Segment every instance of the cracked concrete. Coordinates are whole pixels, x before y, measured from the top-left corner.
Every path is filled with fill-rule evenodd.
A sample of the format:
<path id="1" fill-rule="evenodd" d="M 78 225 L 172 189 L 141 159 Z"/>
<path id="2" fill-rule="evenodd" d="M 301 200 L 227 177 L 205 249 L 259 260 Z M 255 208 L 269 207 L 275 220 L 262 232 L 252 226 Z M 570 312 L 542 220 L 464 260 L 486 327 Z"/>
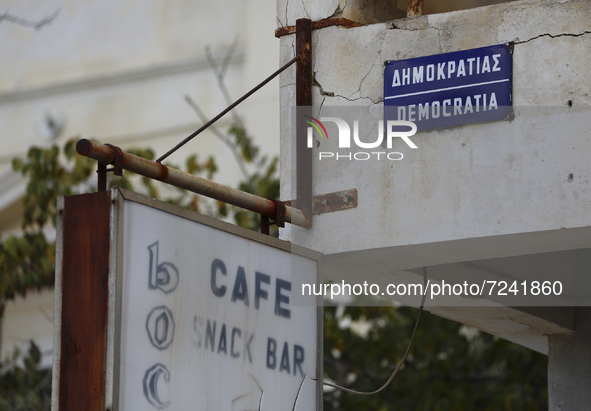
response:
<path id="1" fill-rule="evenodd" d="M 277 5 L 277 16 L 278 27 L 283 27 L 295 25 L 295 21 L 300 18 L 309 18 L 315 21 L 331 18 L 342 17 L 363 24 L 370 24 L 387 21 L 392 19 L 404 17 L 405 13 L 398 9 L 396 2 L 388 0 L 329 0 L 325 1 L 305 0 L 278 0 Z"/>
<path id="2" fill-rule="evenodd" d="M 553 39 L 555 39 L 563 37 L 579 37 L 583 36 L 587 34 L 591 34 L 591 30 L 589 30 L 576 34 L 566 33 L 562 34 L 554 35 L 547 33 L 541 34 L 537 36 L 524 41 L 515 40 L 514 44 L 525 44 L 543 37 L 549 37 Z"/>
<path id="3" fill-rule="evenodd" d="M 568 34 L 577 34 L 587 31 L 591 28 L 591 2 L 582 0 L 575 0 L 566 2 L 548 2 L 538 3 L 543 7 L 536 7 L 536 3 L 527 2 L 514 4 L 510 3 L 504 12 L 503 17 L 498 29 L 498 37 L 499 43 L 512 41 L 521 42 L 546 34 L 554 36 Z"/>
<path id="4" fill-rule="evenodd" d="M 370 105 L 380 103 L 369 99 L 371 98 L 361 96 L 359 92 L 361 88 L 361 85 L 358 91 L 353 95 L 359 95 L 359 97 L 349 97 L 341 95 L 336 94 L 333 92 L 325 91 L 322 86 L 318 82 L 315 77 L 315 71 L 313 74 L 313 86 L 317 89 L 319 94 L 322 98 L 321 107 L 326 100 L 326 97 L 331 97 L 343 99 L 349 102 L 358 102 L 363 103 L 363 107 L 369 103 Z M 341 105 L 348 105 L 346 104 L 338 104 Z"/>
<path id="5" fill-rule="evenodd" d="M 513 72 L 513 106 L 554 106 L 561 107 L 591 105 L 591 84 L 587 81 L 591 65 L 590 40 L 591 2 L 582 0 L 561 1 L 539 0 L 524 0 L 479 8 L 369 25 L 350 29 L 331 27 L 313 31 L 313 60 L 314 82 L 313 93 L 314 111 L 318 116 L 328 106 L 369 106 L 383 104 L 383 77 L 384 61 L 400 60 L 515 41 Z M 282 136 L 291 136 L 291 107 L 295 98 L 295 67 L 281 74 Z M 295 55 L 294 34 L 281 38 L 281 62 L 287 61 Z M 350 0 L 346 3 L 332 2 L 328 13 L 333 13 L 345 4 L 350 7 Z M 289 185 L 285 185 L 285 198 L 294 196 L 289 191 Z M 292 173 L 286 169 L 283 179 L 291 179 Z M 301 0 L 293 0 L 293 4 L 303 4 Z M 442 131 L 435 133 L 450 134 Z"/>
<path id="6" fill-rule="evenodd" d="M 383 101 L 383 65 L 385 61 L 398 60 L 455 51 L 514 41 L 516 45 L 514 60 L 514 79 L 516 86 L 514 92 L 514 104 L 529 104 L 562 105 L 573 99 L 579 103 L 589 102 L 589 85 L 585 84 L 577 97 L 576 87 L 568 87 L 571 75 L 583 79 L 585 66 L 576 61 L 590 54 L 585 49 L 585 42 L 576 42 L 591 32 L 591 2 L 580 0 L 557 2 L 524 0 L 467 10 L 431 15 L 413 19 L 404 19 L 350 29 L 334 27 L 313 31 L 315 81 L 320 87 L 319 96 L 323 97 L 324 104 L 377 104 Z M 540 70 L 547 64 L 549 69 L 554 63 L 545 58 L 531 66 L 532 59 L 535 55 L 548 57 L 555 61 L 566 61 L 565 75 L 553 79 L 552 96 L 542 98 L 543 89 L 528 86 L 532 70 L 547 73 L 555 70 Z M 563 41 L 560 47 L 551 46 Z M 567 51 L 571 46 L 576 53 Z"/>
<path id="7" fill-rule="evenodd" d="M 332 92 L 328 92 L 324 91 L 322 87 L 318 82 L 316 79 L 316 74 L 317 73 L 313 72 L 313 87 L 317 87 L 319 90 L 320 95 L 324 96 L 333 97 L 336 95 Z"/>
<path id="8" fill-rule="evenodd" d="M 329 18 L 333 18 L 342 17 L 346 8 L 347 8 L 347 4 L 345 0 L 343 3 L 338 5 L 333 14 L 328 17 Z"/>
<path id="9" fill-rule="evenodd" d="M 317 83 L 322 85 L 322 90 L 345 99 L 349 102 L 355 102 L 370 101 L 373 105 L 383 101 L 383 73 L 384 61 L 417 57 L 421 49 L 429 54 L 436 54 L 440 52 L 439 41 L 439 32 L 435 29 L 419 30 L 415 31 L 405 30 L 392 30 L 390 24 L 378 24 L 349 30 L 341 29 L 336 27 L 319 31 L 317 37 L 314 69 Z M 399 44 L 406 44 L 408 47 L 401 48 Z M 353 54 L 350 50 L 357 50 Z"/>
<path id="10" fill-rule="evenodd" d="M 337 10 L 344 8 L 345 0 L 329 0 L 320 2 L 312 0 L 279 0 L 277 3 L 277 14 L 279 27 L 283 27 L 295 25 L 296 20 L 300 18 L 308 18 L 314 21 L 325 19 L 334 14 L 336 9 Z"/>

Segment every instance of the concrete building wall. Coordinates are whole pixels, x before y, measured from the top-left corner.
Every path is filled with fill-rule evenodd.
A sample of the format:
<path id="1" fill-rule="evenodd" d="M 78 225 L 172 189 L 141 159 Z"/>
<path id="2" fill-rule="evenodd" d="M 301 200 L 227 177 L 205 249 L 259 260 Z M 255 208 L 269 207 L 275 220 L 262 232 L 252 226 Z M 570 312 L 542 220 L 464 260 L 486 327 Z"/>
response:
<path id="1" fill-rule="evenodd" d="M 318 194 L 358 186 L 360 207 L 345 212 L 317 216 L 313 229 L 297 231 L 313 246 L 329 254 L 407 244 L 415 244 L 588 226 L 587 211 L 591 195 L 585 179 L 589 169 L 583 159 L 590 152 L 585 129 L 572 131 L 580 134 L 569 137 L 569 144 L 555 136 L 560 135 L 562 125 L 547 116 L 578 113 L 585 114 L 585 110 L 568 109 L 568 105 L 587 106 L 591 104 L 591 84 L 583 79 L 589 74 L 589 58 L 590 4 L 584 1 L 556 2 L 525 1 L 348 29 L 335 27 L 314 31 L 314 113 L 319 117 L 328 106 L 381 106 L 383 101 L 383 62 L 454 51 L 513 41 L 515 45 L 513 71 L 513 104 L 517 111 L 516 121 L 474 125 L 421 133 L 415 136 L 419 150 L 413 151 L 403 144 L 398 147 L 407 157 L 396 167 L 386 162 L 314 162 L 314 189 Z M 283 164 L 290 163 L 288 137 L 292 128 L 291 112 L 295 83 L 293 70 L 282 78 L 282 108 Z M 282 40 L 282 61 L 294 55 L 292 38 L 286 35 Z M 291 169 L 284 167 L 282 186 L 284 198 L 291 196 Z M 327 240 L 335 235 L 335 230 L 357 234 L 338 236 L 347 240 L 336 242 Z M 347 213 L 348 225 L 336 225 Z M 373 177 L 363 183 L 357 176 L 361 174 Z M 378 197 L 380 202 L 366 200 Z"/>
<path id="2" fill-rule="evenodd" d="M 331 18 L 345 18 L 361 24 L 370 24 L 389 21 L 394 19 L 405 18 L 407 14 L 407 0 L 398 0 L 394 1 L 384 0 L 333 0 L 320 2 L 313 0 L 277 0 L 277 23 L 279 28 L 294 25 L 297 18 L 308 18 L 315 21 Z M 422 15 L 434 14 L 480 7 L 507 2 L 512 0 L 422 0 Z"/>
<path id="3" fill-rule="evenodd" d="M 315 216 L 311 230 L 292 226 L 282 231 L 283 238 L 324 253 L 326 274 L 332 279 L 365 280 L 386 284 L 414 275 L 417 282 L 423 282 L 417 269 L 425 265 L 431 274 L 461 271 L 476 277 L 499 270 L 527 272 L 546 267 L 548 276 L 584 276 L 591 264 L 585 259 L 591 245 L 591 204 L 590 127 L 589 123 L 591 48 L 591 2 L 576 0 L 545 1 L 523 0 L 350 28 L 332 27 L 313 31 L 313 66 L 314 76 L 313 117 L 320 118 L 336 112 L 331 108 L 363 106 L 380 109 L 383 105 L 384 62 L 400 60 L 513 42 L 513 94 L 514 120 L 464 126 L 418 133 L 412 139 L 419 149 L 411 149 L 399 139 L 393 149 L 404 154 L 403 161 L 318 161 L 318 151 L 337 151 L 336 142 L 322 139 L 314 150 L 313 173 L 313 195 L 354 188 L 358 189 L 358 208 Z M 547 335 L 570 335 L 578 329 L 574 308 L 512 308 L 500 306 L 464 308 L 430 307 L 436 314 L 466 323 L 543 352 L 548 352 Z M 294 133 L 295 69 L 281 77 L 282 199 L 295 199 L 293 144 Z M 281 61 L 286 61 L 295 55 L 294 34 L 281 37 Z M 288 24 L 305 15 L 294 9 L 288 8 Z M 314 13 L 307 12 L 314 20 L 331 16 L 324 8 Z"/>

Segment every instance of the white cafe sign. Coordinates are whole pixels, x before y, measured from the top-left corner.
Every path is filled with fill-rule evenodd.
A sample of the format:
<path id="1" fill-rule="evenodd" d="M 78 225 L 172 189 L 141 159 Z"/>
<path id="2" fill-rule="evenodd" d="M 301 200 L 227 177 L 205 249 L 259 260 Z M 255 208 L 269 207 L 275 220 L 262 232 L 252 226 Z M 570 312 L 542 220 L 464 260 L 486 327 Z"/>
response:
<path id="1" fill-rule="evenodd" d="M 319 369 L 319 315 L 314 298 L 297 307 L 292 302 L 296 290 L 293 281 L 313 283 L 319 280 L 319 256 L 309 252 L 294 254 L 287 243 L 159 203 L 141 200 L 140 196 L 125 193 L 127 200 L 118 202 L 113 212 L 117 214 L 111 248 L 117 250 L 111 284 L 110 313 L 107 378 L 107 403 L 112 402 L 114 409 L 128 411 L 143 410 L 259 410 L 287 411 L 316 409 L 320 394 L 315 380 Z"/>

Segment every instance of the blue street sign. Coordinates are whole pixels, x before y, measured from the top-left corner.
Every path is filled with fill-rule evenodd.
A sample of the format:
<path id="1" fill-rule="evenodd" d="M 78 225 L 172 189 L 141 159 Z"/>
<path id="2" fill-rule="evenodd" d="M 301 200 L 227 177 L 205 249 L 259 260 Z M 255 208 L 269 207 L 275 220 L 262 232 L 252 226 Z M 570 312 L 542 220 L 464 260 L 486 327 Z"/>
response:
<path id="1" fill-rule="evenodd" d="M 424 130 L 455 126 L 469 123 L 511 119 L 513 115 L 512 104 L 512 43 L 492 46 L 425 57 L 388 62 L 384 75 L 384 107 L 386 120 L 402 120 L 415 122 L 418 130 Z"/>

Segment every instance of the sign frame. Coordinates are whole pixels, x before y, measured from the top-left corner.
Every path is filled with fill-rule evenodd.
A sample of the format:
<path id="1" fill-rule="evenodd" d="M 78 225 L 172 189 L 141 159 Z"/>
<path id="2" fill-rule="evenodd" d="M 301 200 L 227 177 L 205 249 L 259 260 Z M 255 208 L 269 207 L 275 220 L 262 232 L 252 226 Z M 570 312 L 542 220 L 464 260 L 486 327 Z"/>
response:
<path id="1" fill-rule="evenodd" d="M 119 372 L 122 302 L 121 298 L 123 271 L 123 226 L 126 203 L 137 203 L 252 241 L 316 261 L 318 269 L 317 282 L 322 283 L 323 255 L 278 239 L 249 230 L 123 189 L 117 188 L 110 191 L 58 198 L 58 233 L 56 241 L 56 269 L 52 405 L 52 411 L 75 409 L 122 411 L 119 405 Z M 316 410 L 322 410 L 323 343 L 323 301 L 319 296 L 316 300 L 316 377 Z"/>
<path id="2" fill-rule="evenodd" d="M 415 122 L 418 131 L 426 131 L 494 121 L 510 121 L 514 118 L 513 105 L 513 60 L 514 44 L 510 42 L 501 44 L 407 59 L 385 61 L 384 76 L 384 100 L 385 120 L 401 120 Z"/>

